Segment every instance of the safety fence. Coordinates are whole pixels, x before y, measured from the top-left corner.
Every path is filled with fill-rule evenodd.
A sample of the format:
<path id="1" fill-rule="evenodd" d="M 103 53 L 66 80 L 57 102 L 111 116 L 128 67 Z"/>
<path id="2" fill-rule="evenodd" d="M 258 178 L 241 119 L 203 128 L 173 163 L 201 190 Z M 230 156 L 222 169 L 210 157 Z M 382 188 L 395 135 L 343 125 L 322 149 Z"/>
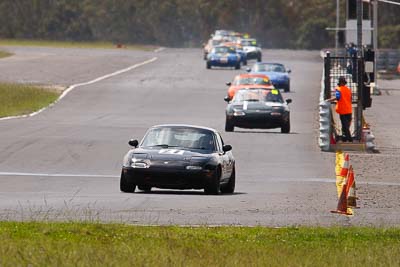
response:
<path id="1" fill-rule="evenodd" d="M 340 136 L 340 123 L 339 116 L 333 111 L 334 105 L 326 100 L 334 96 L 339 77 L 344 76 L 347 81 L 347 86 L 352 90 L 353 116 L 352 123 L 350 129 L 355 140 L 367 150 L 375 150 L 374 137 L 366 125 L 362 112 L 362 107 L 363 103 L 362 98 L 365 92 L 365 87 L 357 85 L 364 84 L 364 60 L 354 57 L 340 57 L 336 56 L 332 57 L 329 53 L 324 56 L 324 65 L 321 83 L 321 88 L 319 110 L 319 128 L 320 132 L 319 139 L 319 145 L 322 151 L 330 151 L 334 150 L 336 142 L 336 137 Z M 361 81 L 360 84 L 356 81 Z"/>
<path id="2" fill-rule="evenodd" d="M 376 67 L 378 71 L 382 71 L 395 72 L 397 69 L 400 62 L 400 50 L 398 49 L 378 49 L 376 59 Z M 324 57 L 327 51 L 330 51 L 331 55 L 331 56 L 338 57 L 345 57 L 347 56 L 346 49 L 342 48 L 337 49 L 333 48 L 329 48 L 331 49 L 325 49 L 321 50 L 321 56 Z"/>

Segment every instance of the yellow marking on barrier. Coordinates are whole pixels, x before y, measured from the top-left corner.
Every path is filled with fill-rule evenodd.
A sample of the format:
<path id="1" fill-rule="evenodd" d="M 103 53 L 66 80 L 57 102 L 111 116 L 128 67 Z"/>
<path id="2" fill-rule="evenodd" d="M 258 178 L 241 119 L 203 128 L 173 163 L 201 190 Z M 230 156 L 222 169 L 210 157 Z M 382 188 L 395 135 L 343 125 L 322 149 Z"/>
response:
<path id="1" fill-rule="evenodd" d="M 339 150 L 336 153 L 336 162 L 335 160 L 336 165 L 335 169 L 336 177 L 336 185 L 337 189 L 338 197 L 340 197 L 344 183 L 345 183 L 346 177 L 340 175 L 342 167 L 344 163 L 344 155 L 343 151 Z"/>
<path id="2" fill-rule="evenodd" d="M 350 216 L 354 215 L 353 209 L 351 208 L 347 208 L 347 214 L 348 212 L 347 216 Z"/>

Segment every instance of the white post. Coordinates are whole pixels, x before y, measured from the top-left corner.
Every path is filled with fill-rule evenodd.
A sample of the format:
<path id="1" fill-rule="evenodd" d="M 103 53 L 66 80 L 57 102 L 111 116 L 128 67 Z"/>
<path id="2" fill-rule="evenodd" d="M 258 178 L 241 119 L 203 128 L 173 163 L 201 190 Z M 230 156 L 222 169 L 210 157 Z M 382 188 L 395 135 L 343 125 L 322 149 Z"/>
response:
<path id="1" fill-rule="evenodd" d="M 375 88 L 378 88 L 377 62 L 378 54 L 378 0 L 374 0 L 376 1 L 373 1 L 373 48 L 375 53 L 374 62 L 374 74 Z"/>
<path id="2" fill-rule="evenodd" d="M 338 33 L 339 35 L 340 19 L 340 0 L 337 0 L 336 3 L 337 7 L 336 8 L 336 27 L 335 44 L 335 53 L 337 57 L 338 55 L 339 40 Z"/>

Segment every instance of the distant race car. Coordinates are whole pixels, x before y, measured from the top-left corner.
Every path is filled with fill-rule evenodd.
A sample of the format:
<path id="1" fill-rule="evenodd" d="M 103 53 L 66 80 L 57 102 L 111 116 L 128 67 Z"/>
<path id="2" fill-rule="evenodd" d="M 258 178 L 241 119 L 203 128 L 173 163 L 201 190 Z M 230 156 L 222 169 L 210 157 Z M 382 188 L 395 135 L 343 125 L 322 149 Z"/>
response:
<path id="1" fill-rule="evenodd" d="M 234 131 L 234 127 L 268 129 L 277 128 L 281 128 L 281 133 L 290 133 L 290 111 L 288 105 L 293 100 L 289 99 L 284 101 L 278 89 L 273 89 L 247 88 L 249 89 L 240 89 L 235 95 L 232 101 L 228 102 L 226 110 L 226 116 L 225 129 L 228 133 Z"/>
<path id="2" fill-rule="evenodd" d="M 247 56 L 247 60 L 256 59 L 258 63 L 262 61 L 262 50 L 256 39 L 252 39 L 248 38 L 250 39 L 240 39 L 238 43 L 242 46 L 244 51 L 245 51 Z"/>
<path id="3" fill-rule="evenodd" d="M 245 67 L 247 64 L 247 55 L 245 51 L 244 51 L 242 46 L 239 44 L 235 42 L 228 42 L 220 44 L 225 46 L 232 47 L 236 50 L 236 51 L 241 57 L 241 62 Z"/>
<path id="4" fill-rule="evenodd" d="M 227 97 L 231 100 L 234 96 L 237 91 L 244 88 L 249 88 L 249 86 L 253 87 L 269 89 L 273 89 L 274 87 L 271 82 L 268 76 L 262 74 L 244 73 L 246 74 L 241 74 L 236 76 L 233 81 L 232 83 L 227 81 L 226 85 L 230 87 L 229 88 L 227 93 Z"/>
<path id="5" fill-rule="evenodd" d="M 223 39 L 218 39 L 213 38 L 209 39 L 207 43 L 205 45 L 203 50 L 204 54 L 204 60 L 207 60 L 207 56 L 210 51 L 211 51 L 213 47 L 221 44 L 222 40 Z"/>
<path id="6" fill-rule="evenodd" d="M 232 154 L 230 145 L 225 145 L 220 135 L 216 130 L 204 127 L 188 125 L 171 124 L 154 126 L 149 129 L 140 143 L 136 140 L 129 141 L 129 145 L 133 147 L 124 157 L 120 181 L 120 190 L 123 192 L 134 192 L 137 186 L 139 190 L 148 191 L 153 187 L 172 189 L 204 189 L 205 194 L 233 193 L 235 188 L 235 160 Z"/>
<path id="7" fill-rule="evenodd" d="M 207 69 L 211 69 L 213 66 L 222 67 L 233 67 L 236 69 L 240 69 L 241 67 L 241 58 L 234 48 L 226 46 L 221 45 L 213 48 L 209 54 L 207 56 L 207 61 L 206 65 Z"/>
<path id="8" fill-rule="evenodd" d="M 282 89 L 286 92 L 290 92 L 290 80 L 289 73 L 291 73 L 291 69 L 286 69 L 284 65 L 279 63 L 257 63 L 253 65 L 251 69 L 247 69 L 251 73 L 255 73 L 267 75 L 270 79 L 275 88 Z"/>

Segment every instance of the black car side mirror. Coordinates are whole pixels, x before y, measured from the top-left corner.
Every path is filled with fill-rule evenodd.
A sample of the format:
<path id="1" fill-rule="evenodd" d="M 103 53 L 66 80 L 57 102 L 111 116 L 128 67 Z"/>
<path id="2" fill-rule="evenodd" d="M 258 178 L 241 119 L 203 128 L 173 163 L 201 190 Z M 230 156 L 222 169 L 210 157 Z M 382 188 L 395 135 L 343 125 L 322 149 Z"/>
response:
<path id="1" fill-rule="evenodd" d="M 287 73 L 291 73 L 291 69 L 287 69 Z"/>
<path id="2" fill-rule="evenodd" d="M 136 140 L 131 139 L 128 143 L 130 146 L 137 148 L 138 144 L 138 141 Z"/>
<path id="3" fill-rule="evenodd" d="M 225 96 L 224 99 L 224 101 L 229 102 L 231 101 L 229 100 L 231 100 L 229 96 Z"/>
<path id="4" fill-rule="evenodd" d="M 286 103 L 288 104 L 292 103 L 292 99 L 286 99 Z"/>
<path id="5" fill-rule="evenodd" d="M 223 151 L 226 152 L 231 151 L 232 150 L 232 146 L 230 145 L 224 145 L 223 147 Z"/>
<path id="6" fill-rule="evenodd" d="M 231 86 L 231 82 L 226 82 L 227 87 L 228 86 Z"/>

